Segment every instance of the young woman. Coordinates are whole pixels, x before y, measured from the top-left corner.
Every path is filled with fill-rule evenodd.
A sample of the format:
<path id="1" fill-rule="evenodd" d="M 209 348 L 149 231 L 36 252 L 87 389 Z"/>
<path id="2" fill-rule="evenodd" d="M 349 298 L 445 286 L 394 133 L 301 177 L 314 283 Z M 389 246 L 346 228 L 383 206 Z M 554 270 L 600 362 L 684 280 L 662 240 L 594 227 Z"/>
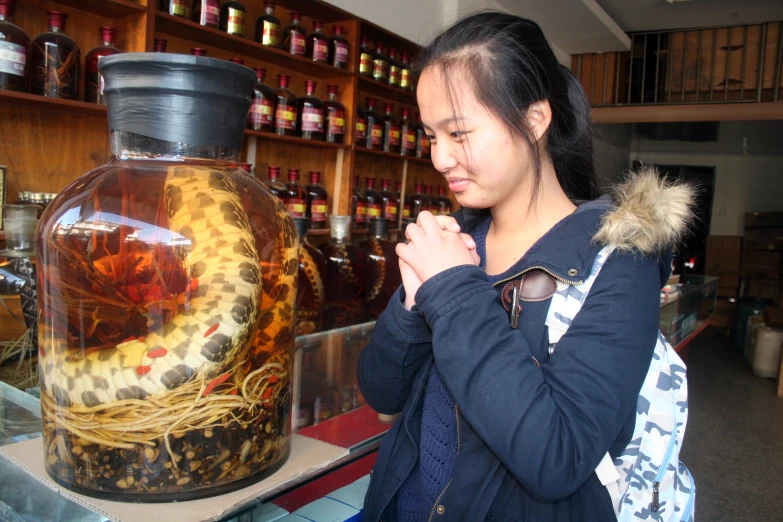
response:
<path id="1" fill-rule="evenodd" d="M 406 230 L 407 243 L 398 245 L 403 284 L 378 321 L 371 341 L 361 354 L 358 371 L 360 386 L 368 403 L 381 414 L 403 413 L 382 442 L 365 503 L 364 521 L 607 521 L 616 519 L 609 494 L 594 473 L 607 451 L 613 458 L 626 447 L 633 431 L 638 394 L 652 358 L 659 327 L 659 293 L 670 272 L 669 248 L 686 227 L 691 196 L 688 187 L 667 187 L 651 172 L 631 176 L 616 198 L 595 196 L 589 105 L 576 78 L 556 60 L 539 27 L 533 22 L 503 13 L 482 13 L 466 18 L 444 32 L 422 53 L 417 95 L 423 122 L 431 138 L 433 166 L 444 176 L 463 209 L 450 218 L 436 218 L 424 211 Z M 577 284 L 589 277 L 596 255 L 605 244 L 616 248 L 597 277 L 577 317 L 550 356 L 546 317 L 556 284 Z M 521 298 L 516 308 L 509 301 L 509 291 Z"/>

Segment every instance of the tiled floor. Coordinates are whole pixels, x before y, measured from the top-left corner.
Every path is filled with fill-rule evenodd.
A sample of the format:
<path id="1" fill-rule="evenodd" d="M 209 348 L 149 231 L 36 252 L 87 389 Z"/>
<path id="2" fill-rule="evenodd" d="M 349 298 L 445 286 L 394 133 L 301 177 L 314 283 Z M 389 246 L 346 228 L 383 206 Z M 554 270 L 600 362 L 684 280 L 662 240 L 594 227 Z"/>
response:
<path id="1" fill-rule="evenodd" d="M 690 412 L 681 458 L 693 474 L 697 485 L 696 521 L 703 522 L 783 521 L 783 398 L 776 398 L 776 380 L 758 378 L 752 375 L 750 368 L 740 352 L 736 351 L 726 339 L 716 332 L 708 330 L 700 335 L 691 346 L 688 364 Z"/>

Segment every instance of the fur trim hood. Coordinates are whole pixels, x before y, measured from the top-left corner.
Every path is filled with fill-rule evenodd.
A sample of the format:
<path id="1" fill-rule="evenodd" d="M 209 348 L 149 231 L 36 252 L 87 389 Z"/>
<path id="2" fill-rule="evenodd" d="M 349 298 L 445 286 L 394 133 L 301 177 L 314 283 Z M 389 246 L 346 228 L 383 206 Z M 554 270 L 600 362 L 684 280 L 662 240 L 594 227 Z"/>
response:
<path id="1" fill-rule="evenodd" d="M 603 217 L 600 227 L 594 237 L 595 241 L 603 245 L 612 245 L 619 251 L 637 250 L 647 254 L 655 254 L 673 246 L 685 235 L 693 218 L 692 210 L 695 200 L 696 190 L 692 185 L 685 183 L 673 183 L 661 177 L 655 168 L 645 166 L 642 170 L 630 174 L 626 180 L 614 188 L 613 193 L 615 208 L 606 212 Z"/>

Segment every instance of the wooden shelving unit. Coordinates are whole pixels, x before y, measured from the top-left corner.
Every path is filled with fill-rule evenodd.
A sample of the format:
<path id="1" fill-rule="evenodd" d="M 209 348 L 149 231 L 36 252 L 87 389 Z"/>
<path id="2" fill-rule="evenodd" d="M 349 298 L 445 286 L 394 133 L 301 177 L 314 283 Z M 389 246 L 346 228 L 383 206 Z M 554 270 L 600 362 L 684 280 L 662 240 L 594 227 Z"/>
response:
<path id="1" fill-rule="evenodd" d="M 125 17 L 145 14 L 147 10 L 146 6 L 142 5 L 135 1 L 131 0 L 55 0 L 60 4 L 64 5 L 103 17 L 116 19 Z"/>

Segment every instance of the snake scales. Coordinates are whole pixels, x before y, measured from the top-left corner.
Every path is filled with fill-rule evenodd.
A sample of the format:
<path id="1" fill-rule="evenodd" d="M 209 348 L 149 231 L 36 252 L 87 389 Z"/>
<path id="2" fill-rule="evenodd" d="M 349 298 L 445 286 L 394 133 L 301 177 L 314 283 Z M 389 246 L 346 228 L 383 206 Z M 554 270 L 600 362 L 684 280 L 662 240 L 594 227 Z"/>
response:
<path id="1" fill-rule="evenodd" d="M 297 318 L 296 335 L 306 335 L 318 331 L 321 327 L 320 314 L 319 310 L 323 309 L 324 299 L 324 287 L 322 278 L 318 266 L 306 246 L 302 245 L 299 252 L 299 261 L 303 268 L 303 272 L 309 282 L 312 289 L 314 301 L 310 310 L 298 305 L 297 310 Z"/>
<path id="2" fill-rule="evenodd" d="M 369 243 L 371 251 L 378 268 L 378 274 L 377 279 L 373 285 L 368 291 L 367 297 L 367 301 L 370 302 L 377 298 L 384 285 L 386 277 L 386 259 L 380 242 L 376 238 L 372 238 Z"/>
<path id="3" fill-rule="evenodd" d="M 280 246 L 278 276 L 265 290 L 261 263 L 247 215 L 231 177 L 225 173 L 204 167 L 174 166 L 168 168 L 164 191 L 170 229 L 183 238 L 181 260 L 186 273 L 199 282 L 189 299 L 169 322 L 142 338 L 122 342 L 114 347 L 80 355 L 50 331 L 42 332 L 40 342 L 42 349 L 41 387 L 51 393 L 58 404 L 96 406 L 127 399 L 145 399 L 175 388 L 199 376 L 208 380 L 226 372 L 242 350 L 249 347 L 256 323 L 262 330 L 256 337 L 254 351 L 268 351 L 293 318 L 298 260 L 298 248 L 292 227 L 281 226 Z M 290 221 L 285 208 L 277 204 L 277 215 L 284 222 Z"/>

